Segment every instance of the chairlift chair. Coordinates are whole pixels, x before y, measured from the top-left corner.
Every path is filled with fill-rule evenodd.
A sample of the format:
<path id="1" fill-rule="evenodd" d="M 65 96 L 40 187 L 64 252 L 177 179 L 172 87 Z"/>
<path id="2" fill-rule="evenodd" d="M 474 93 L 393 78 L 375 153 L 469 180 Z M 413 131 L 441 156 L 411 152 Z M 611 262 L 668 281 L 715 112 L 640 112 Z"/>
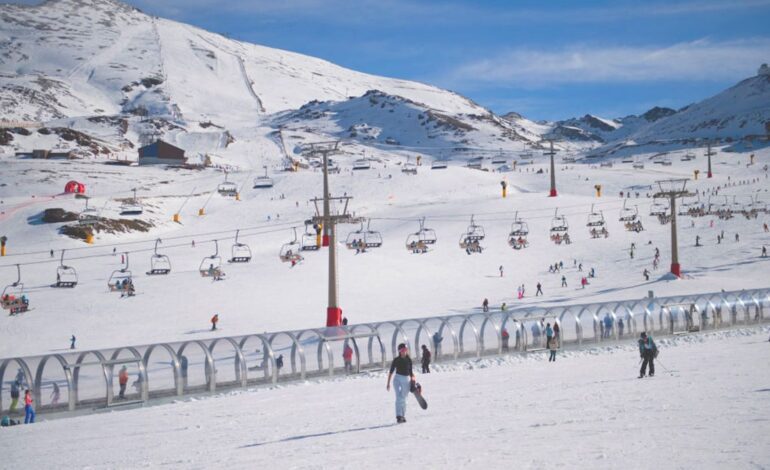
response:
<path id="1" fill-rule="evenodd" d="M 558 207 L 555 211 L 555 215 L 552 219 L 550 231 L 553 233 L 562 233 L 562 232 L 566 233 L 568 230 L 568 223 L 566 217 L 563 215 L 558 215 Z"/>
<path id="2" fill-rule="evenodd" d="M 633 209 L 626 207 L 626 200 L 623 201 L 623 206 L 620 211 L 619 221 L 628 223 L 629 222 L 633 222 L 637 220 L 638 214 L 638 209 L 635 205 Z"/>
<path id="3" fill-rule="evenodd" d="M 413 253 L 423 253 L 427 252 L 429 247 L 435 244 L 437 240 L 436 234 L 434 230 L 424 226 L 425 219 L 424 217 L 419 221 L 420 225 L 420 229 L 416 232 L 408 235 L 405 244 L 407 250 Z"/>
<path id="4" fill-rule="evenodd" d="M 209 256 L 203 258 L 199 266 L 199 272 L 202 277 L 222 278 L 225 274 L 222 270 L 222 261 L 221 257 L 218 253 L 218 240 L 214 240 L 215 246 L 215 253 Z"/>
<path id="5" fill-rule="evenodd" d="M 601 227 L 605 226 L 605 220 L 601 211 L 597 212 L 594 211 L 594 205 L 592 204 L 590 212 L 588 216 L 588 220 L 586 226 L 589 227 Z"/>
<path id="6" fill-rule="evenodd" d="M 669 204 L 663 202 L 662 203 L 663 199 L 659 199 L 657 200 L 653 199 L 653 203 L 650 208 L 649 216 L 663 216 L 667 215 L 669 208 Z"/>
<path id="7" fill-rule="evenodd" d="M 291 241 L 282 245 L 279 253 L 279 257 L 282 262 L 290 262 L 294 264 L 298 263 L 304 260 L 303 256 L 300 254 L 301 246 L 297 238 L 296 227 L 293 227 L 294 239 Z"/>
<path id="8" fill-rule="evenodd" d="M 314 224 L 312 220 L 305 220 L 305 228 L 304 232 L 302 236 L 300 250 L 303 251 L 315 251 L 319 250 L 320 246 L 319 240 L 320 232 L 318 225 Z"/>
<path id="9" fill-rule="evenodd" d="M 528 246 L 528 242 L 527 237 L 529 232 L 527 223 L 518 218 L 518 212 L 515 213 L 514 221 L 511 226 L 511 230 L 508 237 L 508 244 L 514 249 L 521 249 Z"/>
<path id="10" fill-rule="evenodd" d="M 90 226 L 95 224 L 98 220 L 98 210 L 94 208 L 88 208 L 88 202 L 89 198 L 85 198 L 85 209 L 78 214 L 78 221 L 79 225 L 84 226 Z"/>
<path id="11" fill-rule="evenodd" d="M 136 196 L 136 187 L 133 190 L 133 199 L 125 202 L 120 206 L 120 215 L 141 215 L 143 212 L 143 206 L 138 200 Z"/>
<path id="12" fill-rule="evenodd" d="M 354 161 L 352 169 L 355 170 L 369 170 L 371 167 L 369 160 L 363 159 L 359 159 Z"/>
<path id="13" fill-rule="evenodd" d="M 78 282 L 78 277 L 76 269 L 73 267 L 64 265 L 63 261 L 65 250 L 62 250 L 60 261 L 60 265 L 57 267 L 56 274 L 56 282 L 51 286 L 58 288 L 74 288 Z"/>
<path id="14" fill-rule="evenodd" d="M 17 280 L 13 283 L 4 287 L 1 295 L 0 293 L 0 305 L 3 309 L 8 310 L 11 315 L 28 311 L 29 309 L 29 301 L 24 292 L 24 285 L 21 281 L 20 271 L 20 267 L 17 263 Z"/>
<path id="15" fill-rule="evenodd" d="M 150 275 L 168 275 L 171 271 L 171 265 L 169 257 L 166 255 L 160 254 L 157 249 L 159 243 L 162 243 L 161 239 L 157 239 L 155 243 L 154 252 L 151 256 L 150 270 L 145 274 Z"/>
<path id="16" fill-rule="evenodd" d="M 108 281 L 108 288 L 111 292 L 122 291 L 126 291 L 133 282 L 132 278 L 132 274 L 129 268 L 129 253 L 124 253 L 125 260 L 125 264 L 121 269 L 113 271 Z"/>
<path id="17" fill-rule="evenodd" d="M 274 183 L 272 178 L 268 176 L 267 170 L 267 166 L 264 166 L 265 172 L 264 176 L 259 176 L 254 179 L 253 184 L 253 189 L 264 188 L 269 188 L 273 187 Z"/>
<path id="18" fill-rule="evenodd" d="M 434 160 L 431 164 L 431 169 L 433 170 L 442 169 L 446 169 L 448 165 L 446 160 Z"/>
<path id="19" fill-rule="evenodd" d="M 252 255 L 250 248 L 247 244 L 238 242 L 239 230 L 236 230 L 236 234 L 234 243 L 231 248 L 231 258 L 227 261 L 230 263 L 246 263 L 250 262 Z"/>
<path id="20" fill-rule="evenodd" d="M 225 171 L 225 181 L 219 184 L 217 188 L 217 192 L 222 195 L 226 197 L 234 197 L 238 194 L 238 189 L 236 183 L 228 181 L 228 175 Z"/>
<path id="21" fill-rule="evenodd" d="M 460 248 L 465 250 L 470 253 L 473 252 L 481 252 L 484 248 L 479 244 L 485 237 L 484 229 L 482 226 L 475 224 L 474 216 L 471 217 L 470 225 L 467 227 L 466 232 L 461 235 L 459 243 Z"/>

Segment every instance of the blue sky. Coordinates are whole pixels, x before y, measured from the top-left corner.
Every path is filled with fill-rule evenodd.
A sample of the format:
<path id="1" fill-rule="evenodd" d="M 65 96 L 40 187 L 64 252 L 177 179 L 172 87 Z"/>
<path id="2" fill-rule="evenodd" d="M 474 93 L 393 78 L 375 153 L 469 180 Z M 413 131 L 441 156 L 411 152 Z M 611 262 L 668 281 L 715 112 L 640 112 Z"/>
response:
<path id="1" fill-rule="evenodd" d="M 556 1 L 315 0 L 127 0 L 146 12 L 188 23 L 241 40 L 312 55 L 360 71 L 430 83 L 456 91 L 501 114 L 513 110 L 533 119 L 560 119 L 590 113 L 611 118 L 641 113 L 656 105 L 678 108 L 716 93 L 755 73 L 761 62 L 770 62 L 770 0 L 612 1 Z"/>

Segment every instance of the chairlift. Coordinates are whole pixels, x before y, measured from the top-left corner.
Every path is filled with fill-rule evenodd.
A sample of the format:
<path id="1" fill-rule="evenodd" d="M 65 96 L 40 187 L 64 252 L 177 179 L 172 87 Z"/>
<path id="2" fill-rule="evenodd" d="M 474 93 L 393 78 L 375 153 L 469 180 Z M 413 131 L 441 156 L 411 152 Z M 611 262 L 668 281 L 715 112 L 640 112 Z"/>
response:
<path id="1" fill-rule="evenodd" d="M 644 169 L 645 166 L 643 162 L 639 161 L 637 160 L 639 159 L 635 159 L 632 165 L 632 168 L 637 169 Z"/>
<path id="2" fill-rule="evenodd" d="M 485 233 L 483 227 L 475 223 L 474 216 L 472 215 L 469 227 L 467 227 L 466 232 L 461 235 L 459 243 L 460 248 L 466 250 L 467 253 L 480 253 L 483 249 L 480 243 L 485 237 Z"/>
<path id="3" fill-rule="evenodd" d="M 416 232 L 408 235 L 405 243 L 406 249 L 413 253 L 426 253 L 429 247 L 435 244 L 437 239 L 434 229 L 424 227 L 425 218 L 424 217 L 419 221 L 420 225 L 420 229 Z"/>
<path id="4" fill-rule="evenodd" d="M 515 213 L 514 221 L 511 226 L 511 230 L 508 237 L 508 244 L 514 249 L 521 249 L 528 246 L 528 242 L 527 237 L 529 232 L 527 223 L 518 218 L 518 212 Z"/>
<path id="5" fill-rule="evenodd" d="M 382 238 L 380 232 L 370 230 L 369 225 L 372 219 L 368 219 L 366 231 L 363 227 L 363 219 L 361 222 L 361 226 L 359 229 L 348 234 L 345 244 L 348 249 L 354 249 L 359 250 L 373 248 L 377 248 L 382 246 Z"/>
<path id="6" fill-rule="evenodd" d="M 89 208 L 88 205 L 89 198 L 85 198 L 85 209 L 78 214 L 78 221 L 79 225 L 84 226 L 89 226 L 93 225 L 98 222 L 98 210 L 94 208 Z"/>
<path id="7" fill-rule="evenodd" d="M 431 164 L 431 168 L 432 170 L 443 169 L 447 169 L 448 164 L 446 160 L 434 160 Z"/>
<path id="8" fill-rule="evenodd" d="M 273 187 L 274 183 L 272 178 L 268 176 L 267 170 L 267 166 L 262 166 L 265 170 L 264 176 L 257 176 L 254 180 L 253 185 L 253 189 L 264 188 L 269 188 Z"/>
<path id="9" fill-rule="evenodd" d="M 125 264 L 121 269 L 113 271 L 108 281 L 108 287 L 111 292 L 116 292 L 118 291 L 123 292 L 130 291 L 133 287 L 132 273 L 129 269 L 129 254 L 127 252 L 123 254 L 125 258 Z"/>
<path id="10" fill-rule="evenodd" d="M 352 169 L 355 170 L 368 170 L 371 168 L 371 164 L 369 160 L 365 159 L 359 159 L 354 161 Z"/>
<path id="11" fill-rule="evenodd" d="M 624 198 L 623 205 L 620 211 L 619 222 L 633 222 L 637 220 L 638 214 L 638 209 L 635 205 L 633 209 L 626 207 L 626 201 Z"/>
<path id="12" fill-rule="evenodd" d="M 666 216 L 669 210 L 669 206 L 668 201 L 658 198 L 654 198 L 651 206 L 649 216 Z M 666 201 L 665 203 L 662 201 Z"/>
<path id="13" fill-rule="evenodd" d="M 250 262 L 252 255 L 250 248 L 247 244 L 238 241 L 239 235 L 239 230 L 236 230 L 235 240 L 231 248 L 231 257 L 228 261 L 228 263 L 246 263 Z"/>
<path id="14" fill-rule="evenodd" d="M 143 206 L 138 200 L 136 196 L 137 189 L 135 187 L 133 190 L 133 199 L 125 202 L 120 206 L 120 215 L 141 215 L 143 212 Z"/>
<path id="15" fill-rule="evenodd" d="M 297 238 L 297 234 L 296 227 L 292 227 L 294 235 L 293 240 L 287 243 L 283 244 L 281 248 L 279 253 L 279 257 L 282 262 L 290 262 L 294 265 L 304 260 L 303 256 L 300 253 L 301 245 Z"/>
<path id="16" fill-rule="evenodd" d="M 215 244 L 215 253 L 209 256 L 203 258 L 199 266 L 199 272 L 202 277 L 211 277 L 216 280 L 222 278 L 225 274 L 222 268 L 222 259 L 218 252 L 218 240 L 213 240 Z"/>
<path id="17" fill-rule="evenodd" d="M 695 195 L 697 196 L 684 197 L 678 208 L 677 215 L 681 215 L 683 216 L 690 215 L 699 208 L 699 204 L 700 200 L 699 195 Z"/>
<path id="18" fill-rule="evenodd" d="M 558 215 L 558 209 L 556 207 L 554 217 L 552 218 L 550 232 L 551 233 L 550 238 L 554 243 L 559 244 L 563 242 L 567 244 L 571 244 L 571 240 L 568 231 L 569 226 L 566 217 L 563 215 Z"/>
<path id="19" fill-rule="evenodd" d="M 305 220 L 305 229 L 302 236 L 300 250 L 303 251 L 318 251 L 320 247 L 319 237 L 320 239 L 320 227 L 318 224 L 314 224 L 312 220 Z"/>
<path id="20" fill-rule="evenodd" d="M 74 288 L 78 282 L 77 272 L 74 267 L 64 265 L 63 261 L 65 250 L 62 250 L 60 261 L 60 265 L 57 267 L 56 278 L 56 283 L 52 285 L 52 287 L 61 288 Z"/>
<path id="21" fill-rule="evenodd" d="M 158 244 L 163 242 L 160 238 L 155 241 L 154 253 L 151 257 L 150 271 L 145 274 L 150 275 L 168 275 L 171 271 L 171 265 L 169 257 L 165 255 L 158 253 Z"/>
<path id="22" fill-rule="evenodd" d="M 228 181 L 228 174 L 229 173 L 225 172 L 225 181 L 219 184 L 217 188 L 217 192 L 222 195 L 226 197 L 234 197 L 238 194 L 238 189 L 236 183 Z"/>
<path id="23" fill-rule="evenodd" d="M 13 283 L 4 287 L 1 295 L 0 293 L 0 305 L 3 309 L 8 310 L 11 315 L 28 311 L 29 309 L 29 300 L 24 292 L 24 285 L 21 281 L 20 270 L 19 264 L 17 264 L 17 280 Z"/>
<path id="24" fill-rule="evenodd" d="M 605 220 L 601 211 L 597 212 L 594 211 L 594 205 L 592 204 L 590 212 L 588 216 L 588 220 L 586 226 L 589 227 L 601 227 L 605 226 Z"/>
<path id="25" fill-rule="evenodd" d="M 411 174 L 416 175 L 418 170 L 416 164 L 409 161 L 407 161 L 402 167 L 401 171 L 406 174 Z"/>

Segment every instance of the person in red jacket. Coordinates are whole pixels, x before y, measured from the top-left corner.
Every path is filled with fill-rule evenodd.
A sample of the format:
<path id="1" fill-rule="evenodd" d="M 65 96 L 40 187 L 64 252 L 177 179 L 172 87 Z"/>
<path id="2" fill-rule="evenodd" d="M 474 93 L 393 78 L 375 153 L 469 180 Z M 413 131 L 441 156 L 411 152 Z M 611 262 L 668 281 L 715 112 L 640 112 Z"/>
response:
<path id="1" fill-rule="evenodd" d="M 212 328 L 210 329 L 213 331 L 217 329 L 217 324 L 219 320 L 218 314 L 215 314 L 211 319 Z"/>
<path id="2" fill-rule="evenodd" d="M 125 399 L 125 392 L 129 376 L 127 372 L 127 367 L 123 366 L 120 370 L 119 375 L 119 384 L 120 388 L 119 395 L 119 399 Z"/>
<path id="3" fill-rule="evenodd" d="M 35 419 L 35 412 L 33 408 L 33 399 L 31 393 L 29 389 L 25 390 L 25 398 L 24 396 L 25 403 L 25 424 L 29 424 L 34 423 Z"/>
<path id="4" fill-rule="evenodd" d="M 348 374 L 352 373 L 352 364 L 353 350 L 347 342 L 346 342 L 343 349 L 343 357 L 345 370 Z"/>

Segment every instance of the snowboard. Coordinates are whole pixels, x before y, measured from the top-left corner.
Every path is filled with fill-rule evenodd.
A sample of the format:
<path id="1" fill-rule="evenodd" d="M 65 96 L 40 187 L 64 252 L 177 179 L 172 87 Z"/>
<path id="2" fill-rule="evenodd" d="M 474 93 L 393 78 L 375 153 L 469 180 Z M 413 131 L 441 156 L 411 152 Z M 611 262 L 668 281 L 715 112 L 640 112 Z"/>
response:
<path id="1" fill-rule="evenodd" d="M 410 390 L 414 395 L 420 407 L 424 410 L 428 408 L 428 404 L 422 394 L 422 389 L 421 385 L 417 382 L 411 382 Z"/>

